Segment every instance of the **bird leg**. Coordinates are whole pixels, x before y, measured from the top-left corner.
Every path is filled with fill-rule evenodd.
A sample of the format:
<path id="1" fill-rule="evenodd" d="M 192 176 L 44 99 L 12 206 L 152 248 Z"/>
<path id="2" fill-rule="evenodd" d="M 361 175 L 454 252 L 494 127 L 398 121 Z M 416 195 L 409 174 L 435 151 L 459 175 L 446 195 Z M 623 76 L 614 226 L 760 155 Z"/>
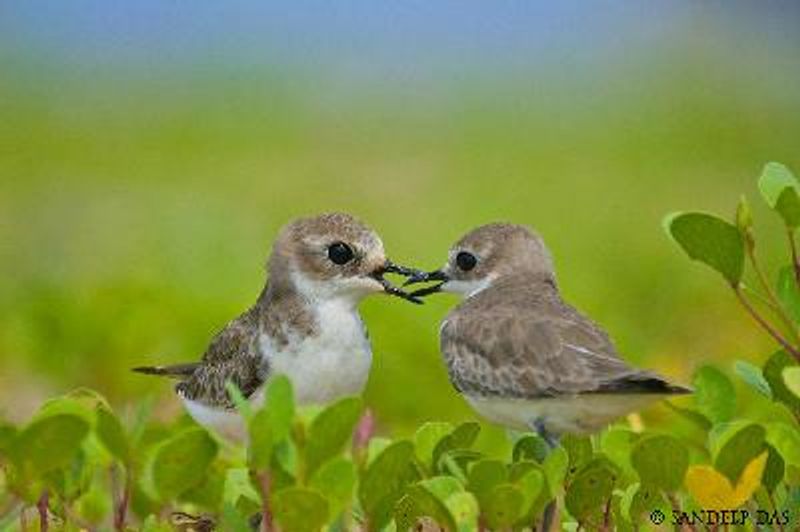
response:
<path id="1" fill-rule="evenodd" d="M 558 436 L 547 430 L 544 417 L 537 417 L 532 423 L 533 430 L 544 440 L 548 447 L 550 452 L 558 446 Z M 549 532 L 553 527 L 557 511 L 557 500 L 553 499 L 546 507 L 543 513 L 539 529 L 539 532 Z"/>
<path id="2" fill-rule="evenodd" d="M 545 419 L 542 417 L 538 417 L 533 421 L 532 426 L 534 430 L 545 442 L 548 446 L 551 451 L 558 446 L 558 437 L 547 430 L 545 424 Z"/>

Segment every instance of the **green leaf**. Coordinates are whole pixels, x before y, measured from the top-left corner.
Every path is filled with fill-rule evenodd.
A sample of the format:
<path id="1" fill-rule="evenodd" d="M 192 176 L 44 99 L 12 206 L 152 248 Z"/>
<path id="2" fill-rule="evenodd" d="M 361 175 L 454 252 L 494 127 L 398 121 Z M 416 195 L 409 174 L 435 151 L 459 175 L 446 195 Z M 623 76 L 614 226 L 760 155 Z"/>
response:
<path id="1" fill-rule="evenodd" d="M 737 227 L 715 216 L 703 213 L 676 213 L 667 217 L 664 222 L 668 232 L 687 254 L 691 259 L 699 261 L 719 272 L 732 286 L 738 286 L 742 277 L 744 266 L 744 245 L 742 236 Z"/>
<path id="2" fill-rule="evenodd" d="M 513 484 L 519 488 L 523 494 L 523 514 L 527 514 L 534 506 L 543 490 L 546 482 L 544 473 L 537 462 L 533 461 L 523 461 L 512 464 L 509 474 L 509 478 Z"/>
<path id="3" fill-rule="evenodd" d="M 483 504 L 481 504 L 482 513 L 491 530 L 500 530 L 511 526 L 524 515 L 525 496 L 520 488 L 511 484 L 501 484 L 493 489 Z"/>
<path id="4" fill-rule="evenodd" d="M 365 512 L 369 518 L 371 525 L 377 529 L 384 525 L 391 517 L 396 501 L 402 496 L 405 486 L 416 479 L 416 474 L 412 466 L 414 455 L 414 447 L 409 441 L 398 441 L 385 448 L 373 461 L 362 476 L 359 488 L 359 499 Z"/>
<path id="5" fill-rule="evenodd" d="M 631 453 L 634 443 L 638 440 L 638 435 L 630 430 L 624 428 L 612 427 L 600 435 L 600 448 L 604 454 L 608 456 L 620 469 L 627 473 L 633 473 L 633 467 L 631 461 Z"/>
<path id="6" fill-rule="evenodd" d="M 266 470 L 270 465 L 274 447 L 286 439 L 290 433 L 294 412 L 294 400 L 291 384 L 287 377 L 280 375 L 270 379 L 266 387 L 264 405 L 257 411 L 249 416 L 248 429 L 250 440 L 248 451 L 249 465 L 255 470 Z"/>
<path id="7" fill-rule="evenodd" d="M 124 428 L 114 413 L 109 409 L 99 405 L 96 410 L 96 420 L 95 431 L 99 439 L 109 452 L 122 462 L 126 464 L 130 461 L 130 449 L 127 437 Z"/>
<path id="8" fill-rule="evenodd" d="M 99 483 L 94 483 L 87 491 L 81 494 L 74 504 L 78 514 L 83 519 L 88 522 L 96 525 L 102 522 L 111 511 L 111 503 L 110 498 L 105 489 L 101 488 Z"/>
<path id="9" fill-rule="evenodd" d="M 771 162 L 766 164 L 759 179 L 758 185 L 761 192 L 768 205 L 779 213 L 788 227 L 795 228 L 800 224 L 800 187 L 797 180 L 789 169 L 780 163 Z"/>
<path id="10" fill-rule="evenodd" d="M 165 442 L 157 449 L 152 465 L 152 476 L 155 487 L 163 502 L 174 498 L 202 481 L 208 468 L 216 456 L 218 448 L 217 444 L 204 429 L 190 429 L 176 435 Z"/>
<path id="11" fill-rule="evenodd" d="M 591 459 L 593 452 L 591 441 L 588 437 L 577 436 L 567 434 L 561 440 L 561 445 L 567 452 L 569 459 L 567 473 L 567 477 L 574 475 L 584 465 Z"/>
<path id="12" fill-rule="evenodd" d="M 414 442 L 417 459 L 428 467 L 432 467 L 433 463 L 433 451 L 442 439 L 453 432 L 453 424 L 446 422 L 426 422 L 417 430 L 414 436 Z"/>
<path id="13" fill-rule="evenodd" d="M 455 519 L 444 502 L 422 485 L 417 484 L 407 487 L 407 493 L 400 499 L 395 507 L 395 517 L 398 530 L 406 530 L 415 529 L 417 522 L 420 518 L 426 517 L 431 519 L 445 530 L 455 532 L 457 528 Z"/>
<path id="14" fill-rule="evenodd" d="M 522 437 L 515 443 L 512 454 L 513 461 L 528 460 L 533 460 L 539 463 L 543 462 L 548 454 L 549 448 L 547 444 L 542 438 L 537 435 L 530 434 Z"/>
<path id="15" fill-rule="evenodd" d="M 568 487 L 565 497 L 565 504 L 571 515 L 581 521 L 585 520 L 598 511 L 610 498 L 616 482 L 618 473 L 616 469 L 608 459 L 601 457 L 591 460 L 579 470 Z"/>
<path id="16" fill-rule="evenodd" d="M 469 469 L 468 476 L 468 486 L 471 492 L 474 493 L 482 507 L 494 488 L 508 480 L 508 472 L 505 465 L 502 461 L 493 459 L 485 459 L 473 463 Z"/>
<path id="17" fill-rule="evenodd" d="M 744 469 L 749 463 L 763 452 L 765 443 L 766 431 L 762 426 L 755 424 L 746 424 L 744 427 L 732 430 L 733 434 L 723 436 L 722 445 L 716 454 L 714 468 L 728 478 L 732 485 L 736 484 Z"/>
<path id="18" fill-rule="evenodd" d="M 768 458 L 762 477 L 762 484 L 770 493 L 774 492 L 776 488 L 784 478 L 785 472 L 785 462 L 776 448 L 771 445 L 767 444 L 766 445 L 768 452 Z"/>
<path id="19" fill-rule="evenodd" d="M 748 362 L 739 360 L 734 363 L 734 371 L 743 381 L 760 394 L 768 398 L 772 399 L 772 392 L 768 382 L 766 381 L 760 368 Z"/>
<path id="20" fill-rule="evenodd" d="M 441 459 L 444 454 L 453 450 L 470 448 L 476 439 L 480 431 L 480 424 L 473 422 L 465 422 L 458 426 L 448 435 L 441 439 L 434 449 L 433 453 L 433 464 L 438 467 Z"/>
<path id="21" fill-rule="evenodd" d="M 700 429 L 707 432 L 712 429 L 712 424 L 710 420 L 702 414 L 691 409 L 676 406 L 671 401 L 664 401 L 663 404 L 671 410 L 690 422 Z"/>
<path id="22" fill-rule="evenodd" d="M 357 398 L 345 398 L 331 405 L 317 415 L 310 426 L 305 450 L 306 468 L 306 473 L 311 476 L 323 463 L 342 451 L 346 444 L 351 440 L 354 428 L 362 411 L 362 401 Z"/>
<path id="23" fill-rule="evenodd" d="M 782 378 L 786 387 L 796 398 L 800 399 L 800 366 L 796 366 L 792 367 L 785 367 L 782 372 Z"/>
<path id="24" fill-rule="evenodd" d="M 259 503 L 261 498 L 250 480 L 250 474 L 248 469 L 244 468 L 229 468 L 226 472 L 223 490 L 223 501 L 231 504 L 235 506 L 238 502 L 240 498 L 245 498 L 255 503 Z"/>
<path id="25" fill-rule="evenodd" d="M 234 404 L 237 410 L 244 420 L 250 419 L 252 415 L 252 406 L 248 400 L 243 394 L 237 385 L 231 381 L 226 381 L 225 386 L 228 395 Z"/>
<path id="26" fill-rule="evenodd" d="M 281 525 L 283 530 L 295 532 L 318 532 L 328 521 L 329 510 L 327 501 L 319 492 L 307 488 L 297 487 L 290 487 L 276 493 L 273 498 L 272 507 L 276 521 Z"/>
<path id="27" fill-rule="evenodd" d="M 569 466 L 569 457 L 566 450 L 562 447 L 557 447 L 550 452 L 542 465 L 544 470 L 548 486 L 553 490 L 562 485 Z"/>
<path id="28" fill-rule="evenodd" d="M 420 481 L 419 484 L 423 486 L 444 502 L 453 494 L 463 492 L 464 488 L 463 484 L 454 477 L 446 476 L 436 476 L 431 478 Z"/>
<path id="29" fill-rule="evenodd" d="M 252 532 L 253 528 L 249 524 L 248 519 L 241 515 L 234 504 L 227 502 L 223 505 L 223 509 L 221 518 L 222 530 L 233 532 Z"/>
<path id="30" fill-rule="evenodd" d="M 475 531 L 474 527 L 478 520 L 480 511 L 478 502 L 472 493 L 467 492 L 453 493 L 447 500 L 446 504 L 459 526 L 458 530 L 463 531 Z"/>
<path id="31" fill-rule="evenodd" d="M 766 424 L 767 434 L 767 442 L 775 448 L 780 454 L 787 464 L 800 468 L 800 431 L 795 427 L 783 422 L 774 422 Z"/>
<path id="32" fill-rule="evenodd" d="M 321 466 L 310 479 L 309 486 L 326 495 L 331 505 L 331 514 L 336 515 L 346 508 L 350 502 L 357 479 L 354 463 L 345 457 L 337 457 Z"/>
<path id="33" fill-rule="evenodd" d="M 44 417 L 37 418 L 17 434 L 12 445 L 12 455 L 24 470 L 36 475 L 40 475 L 60 468 L 64 468 L 72 462 L 89 431 L 89 423 L 81 417 L 70 414 L 55 414 Z"/>
<path id="34" fill-rule="evenodd" d="M 763 374 L 770 386 L 774 399 L 788 406 L 791 410 L 796 411 L 800 410 L 800 397 L 796 396 L 787 386 L 783 378 L 783 373 L 786 368 L 791 367 L 797 367 L 797 361 L 788 353 L 782 350 L 773 354 L 766 362 L 763 369 Z"/>
<path id="35" fill-rule="evenodd" d="M 642 485 L 654 485 L 668 492 L 674 492 L 682 485 L 685 474 L 689 464 L 689 453 L 687 448 L 676 438 L 666 435 L 657 435 L 643 438 L 634 445 L 631 456 L 631 463 L 639 475 Z"/>
<path id="36" fill-rule="evenodd" d="M 706 417 L 716 423 L 728 421 L 733 417 L 736 409 L 736 398 L 734 386 L 725 374 L 712 366 L 703 366 L 696 371 L 693 379 L 694 393 L 694 399 L 698 410 Z"/>
<path id="37" fill-rule="evenodd" d="M 796 323 L 800 323 L 800 288 L 798 285 L 795 273 L 795 269 L 792 265 L 788 265 L 781 268 L 778 273 L 776 284 L 776 295 L 781 305 L 786 311 L 790 318 Z"/>
<path id="38" fill-rule="evenodd" d="M 654 510 L 658 509 L 663 511 L 665 515 L 671 515 L 668 504 L 659 487 L 657 486 L 645 484 L 639 484 L 635 491 L 628 510 L 628 515 L 633 523 L 640 524 L 643 520 L 644 516 L 649 516 Z"/>

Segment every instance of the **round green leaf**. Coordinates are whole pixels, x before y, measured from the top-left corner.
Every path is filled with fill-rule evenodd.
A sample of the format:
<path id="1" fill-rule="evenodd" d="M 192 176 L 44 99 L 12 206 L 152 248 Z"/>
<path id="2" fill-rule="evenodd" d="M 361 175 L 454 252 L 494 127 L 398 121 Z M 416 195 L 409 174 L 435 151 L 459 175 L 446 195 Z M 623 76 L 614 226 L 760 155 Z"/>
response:
<path id="1" fill-rule="evenodd" d="M 693 380 L 694 392 L 693 396 L 698 410 L 707 418 L 717 423 L 728 421 L 733 417 L 736 409 L 736 396 L 734 386 L 725 374 L 712 366 L 703 366 L 696 371 Z"/>
<path id="2" fill-rule="evenodd" d="M 561 445 L 567 452 L 569 458 L 568 462 L 567 477 L 572 476 L 591 459 L 593 452 L 592 444 L 590 438 L 586 437 L 571 435 L 565 435 L 561 440 Z"/>
<path id="3" fill-rule="evenodd" d="M 744 265 L 744 245 L 742 236 L 737 227 L 715 216 L 703 213 L 675 213 L 665 219 L 665 224 L 668 232 L 687 254 L 691 259 L 699 261 L 714 269 L 726 278 L 731 285 L 738 286 L 742 277 Z"/>
<path id="4" fill-rule="evenodd" d="M 775 291 L 780 303 L 792 320 L 796 323 L 800 323 L 800 287 L 798 287 L 794 265 L 786 265 L 779 270 L 776 283 Z"/>
<path id="5" fill-rule="evenodd" d="M 601 457 L 593 459 L 577 472 L 569 486 L 565 496 L 565 504 L 570 513 L 579 520 L 584 520 L 593 514 L 604 505 L 611 495 L 617 478 L 617 471 L 609 460 Z"/>
<path id="6" fill-rule="evenodd" d="M 527 460 L 533 460 L 539 463 L 543 462 L 549 452 L 549 448 L 547 444 L 542 438 L 537 435 L 529 434 L 518 439 L 513 448 L 512 457 L 514 461 Z"/>
<path id="7" fill-rule="evenodd" d="M 417 459 L 430 468 L 433 463 L 433 451 L 441 440 L 453 431 L 453 427 L 451 423 L 443 422 L 426 422 L 417 430 L 414 436 L 414 442 Z"/>
<path id="8" fill-rule="evenodd" d="M 524 515 L 525 496 L 520 488 L 511 484 L 501 484 L 493 489 L 481 505 L 482 514 L 490 528 L 494 530 L 501 530 L 510 527 Z"/>
<path id="9" fill-rule="evenodd" d="M 787 386 L 782 374 L 786 368 L 797 367 L 797 361 L 788 353 L 782 350 L 773 354 L 766 362 L 763 369 L 763 374 L 770 386 L 774 399 L 786 405 L 792 410 L 800 410 L 800 398 L 791 391 Z"/>
<path id="10" fill-rule="evenodd" d="M 445 530 L 455 532 L 457 528 L 456 522 L 449 509 L 442 500 L 420 484 L 408 486 L 407 493 L 398 502 L 395 508 L 395 517 L 398 530 L 407 530 L 414 529 L 419 519 L 425 517 L 431 519 Z"/>
<path id="11" fill-rule="evenodd" d="M 768 453 L 768 458 L 762 477 L 762 483 L 767 490 L 772 493 L 783 479 L 785 474 L 785 462 L 776 448 L 771 445 L 767 444 Z"/>
<path id="12" fill-rule="evenodd" d="M 480 424 L 473 422 L 465 422 L 458 426 L 448 435 L 441 439 L 434 449 L 432 454 L 434 467 L 438 467 L 441 458 L 444 454 L 457 449 L 467 449 L 471 447 L 480 432 Z"/>
<path id="13" fill-rule="evenodd" d="M 100 405 L 96 410 L 96 420 L 95 431 L 99 439 L 109 452 L 119 460 L 124 463 L 128 463 L 130 458 L 130 449 L 125 431 L 119 420 L 111 410 Z"/>
<path id="14" fill-rule="evenodd" d="M 778 422 L 774 422 L 766 424 L 767 432 L 767 441 L 771 445 L 778 451 L 786 463 L 800 468 L 800 432 L 794 427 L 786 423 Z"/>
<path id="15" fill-rule="evenodd" d="M 327 523 L 329 512 L 328 503 L 323 495 L 314 490 L 300 487 L 290 487 L 275 493 L 272 502 L 272 508 L 276 520 L 284 530 L 295 532 L 317 532 Z"/>
<path id="16" fill-rule="evenodd" d="M 308 475 L 313 474 L 319 466 L 342 451 L 346 444 L 351 440 L 354 428 L 362 412 L 362 403 L 360 399 L 352 397 L 343 399 L 328 407 L 315 417 L 310 427 L 305 449 L 306 471 Z"/>
<path id="17" fill-rule="evenodd" d="M 736 373 L 743 381 L 760 394 L 768 398 L 772 399 L 772 393 L 769 384 L 764 377 L 760 368 L 748 362 L 739 360 L 734 363 L 734 370 Z"/>
<path id="18" fill-rule="evenodd" d="M 689 453 L 687 448 L 676 438 L 666 435 L 657 435 L 643 438 L 634 445 L 631 456 L 632 465 L 639 475 L 642 484 L 656 486 L 668 492 L 676 491 L 682 485 L 685 474 L 689 464 Z"/>
<path id="19" fill-rule="evenodd" d="M 791 367 L 787 367 L 783 369 L 782 376 L 785 386 L 796 398 L 800 399 L 800 367 L 796 366 Z"/>
<path id="20" fill-rule="evenodd" d="M 67 466 L 73 460 L 89 431 L 89 423 L 81 417 L 70 414 L 55 414 L 36 419 L 15 436 L 12 446 L 12 454 L 23 469 L 36 475 L 40 475 Z"/>
<path id="21" fill-rule="evenodd" d="M 405 486 L 416 479 L 416 474 L 412 466 L 414 455 L 414 447 L 409 441 L 398 441 L 385 448 L 373 461 L 368 467 L 361 479 L 358 494 L 363 508 L 373 526 L 379 528 L 385 524 L 390 519 L 396 503 L 403 494 Z"/>
<path id="22" fill-rule="evenodd" d="M 800 187 L 797 180 L 787 167 L 777 162 L 771 162 L 766 164 L 759 179 L 758 185 L 761 192 L 768 205 L 779 213 L 788 227 L 795 228 L 800 224 Z"/>
<path id="23" fill-rule="evenodd" d="M 504 463 L 498 460 L 490 459 L 485 459 L 473 463 L 469 469 L 468 476 L 468 486 L 470 491 L 474 493 L 481 504 L 485 502 L 493 489 L 508 480 L 508 472 Z"/>
<path id="24" fill-rule="evenodd" d="M 309 486 L 326 495 L 331 505 L 332 514 L 337 514 L 347 506 L 351 499 L 357 478 L 354 463 L 345 457 L 337 457 L 321 466 L 310 479 Z"/>
<path id="25" fill-rule="evenodd" d="M 168 501 L 202 481 L 208 468 L 216 456 L 218 448 L 217 444 L 204 429 L 189 429 L 171 438 L 162 444 L 156 452 L 152 465 L 152 476 L 155 487 L 163 501 Z"/>
<path id="26" fill-rule="evenodd" d="M 750 462 L 763 452 L 765 443 L 766 431 L 762 426 L 755 424 L 747 424 L 741 428 L 734 428 L 731 434 L 723 435 L 721 440 L 722 444 L 717 453 L 714 462 L 714 468 L 725 476 L 735 485 L 744 469 Z"/>

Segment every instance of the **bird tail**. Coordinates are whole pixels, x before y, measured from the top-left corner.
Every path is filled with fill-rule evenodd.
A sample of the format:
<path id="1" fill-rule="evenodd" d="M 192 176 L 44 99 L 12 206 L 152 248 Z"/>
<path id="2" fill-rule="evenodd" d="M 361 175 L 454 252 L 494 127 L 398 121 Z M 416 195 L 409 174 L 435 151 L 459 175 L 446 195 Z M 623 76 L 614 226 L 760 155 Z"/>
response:
<path id="1" fill-rule="evenodd" d="M 132 368 L 132 371 L 144 374 L 151 375 L 162 376 L 175 379 L 181 379 L 192 375 L 199 364 L 197 363 L 183 363 L 185 364 L 180 364 L 165 366 L 144 366 Z"/>

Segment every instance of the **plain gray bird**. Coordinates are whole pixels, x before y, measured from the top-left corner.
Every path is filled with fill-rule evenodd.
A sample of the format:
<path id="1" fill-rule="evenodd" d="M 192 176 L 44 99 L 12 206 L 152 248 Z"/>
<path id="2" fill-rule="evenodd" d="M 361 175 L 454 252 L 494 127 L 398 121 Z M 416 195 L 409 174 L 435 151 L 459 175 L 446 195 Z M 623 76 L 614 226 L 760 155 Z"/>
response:
<path id="1" fill-rule="evenodd" d="M 551 256 L 540 237 L 521 225 L 494 223 L 477 228 L 459 240 L 450 250 L 447 263 L 442 269 L 411 277 L 407 283 L 439 281 L 434 285 L 412 292 L 412 296 L 419 297 L 442 291 L 459 293 L 465 299 L 446 316 L 440 329 L 440 346 L 452 383 L 478 413 L 492 422 L 519 430 L 536 430 L 552 447 L 558 435 L 565 433 L 592 433 L 617 418 L 638 410 L 659 399 L 691 392 L 687 388 L 672 384 L 656 373 L 631 367 L 621 359 L 608 336 L 599 326 L 562 300 L 557 285 Z"/>

